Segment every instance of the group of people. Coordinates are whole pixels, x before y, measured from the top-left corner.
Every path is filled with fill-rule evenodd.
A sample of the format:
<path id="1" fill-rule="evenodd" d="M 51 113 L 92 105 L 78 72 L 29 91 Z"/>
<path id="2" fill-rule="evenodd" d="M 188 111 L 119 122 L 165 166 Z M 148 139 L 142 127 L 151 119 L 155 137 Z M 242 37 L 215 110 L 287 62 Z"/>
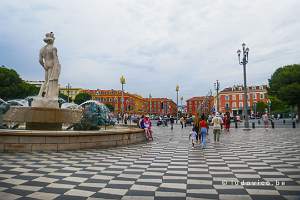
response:
<path id="1" fill-rule="evenodd" d="M 192 139 L 192 148 L 196 147 L 195 146 L 195 144 L 198 140 L 198 144 L 201 144 L 202 148 L 206 148 L 206 140 L 208 133 L 210 122 L 213 128 L 214 140 L 214 141 L 219 143 L 222 126 L 224 123 L 223 119 L 221 118 L 219 113 L 215 113 L 215 116 L 210 120 L 206 119 L 205 115 L 202 115 L 200 119 L 200 121 L 197 115 L 195 118 L 194 123 L 192 130 L 191 134 L 190 132 L 190 136 Z"/>

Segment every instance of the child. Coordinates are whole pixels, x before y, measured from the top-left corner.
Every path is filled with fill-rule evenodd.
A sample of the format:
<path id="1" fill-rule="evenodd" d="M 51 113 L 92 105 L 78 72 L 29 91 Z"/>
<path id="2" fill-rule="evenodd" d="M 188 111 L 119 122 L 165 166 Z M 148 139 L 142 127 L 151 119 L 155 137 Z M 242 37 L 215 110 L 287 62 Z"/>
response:
<path id="1" fill-rule="evenodd" d="M 197 138 L 197 131 L 196 133 L 195 128 L 193 128 L 191 134 L 190 133 L 192 140 L 192 148 L 194 148 L 194 143 L 196 142 Z"/>

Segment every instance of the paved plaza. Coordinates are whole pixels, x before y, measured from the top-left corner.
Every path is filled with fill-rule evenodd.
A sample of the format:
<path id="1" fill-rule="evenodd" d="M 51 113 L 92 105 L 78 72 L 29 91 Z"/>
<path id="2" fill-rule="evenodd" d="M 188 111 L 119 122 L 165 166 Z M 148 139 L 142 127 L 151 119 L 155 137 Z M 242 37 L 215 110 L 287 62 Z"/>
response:
<path id="1" fill-rule="evenodd" d="M 222 134 L 221 143 L 214 143 L 211 130 L 210 130 L 207 148 L 203 150 L 197 145 L 195 149 L 191 148 L 189 137 L 190 126 L 183 130 L 178 126 L 172 131 L 167 127 L 154 127 L 154 141 L 148 143 L 108 149 L 100 149 L 58 152 L 6 153 L 0 153 L 0 199 L 6 200 L 17 199 L 111 199 L 128 199 L 132 200 L 157 199 L 224 199 L 232 200 L 237 199 L 300 199 L 300 129 L 276 129 L 267 131 L 263 129 L 257 129 L 245 132 L 240 129 L 232 129 L 230 134 Z"/>

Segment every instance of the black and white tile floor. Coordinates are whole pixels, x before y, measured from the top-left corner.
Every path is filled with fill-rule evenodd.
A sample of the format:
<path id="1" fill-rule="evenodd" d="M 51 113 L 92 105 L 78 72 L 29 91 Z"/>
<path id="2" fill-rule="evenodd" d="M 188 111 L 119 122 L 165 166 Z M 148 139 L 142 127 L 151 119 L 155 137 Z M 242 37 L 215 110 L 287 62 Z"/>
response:
<path id="1" fill-rule="evenodd" d="M 212 135 L 210 131 L 207 148 L 203 150 L 198 146 L 193 150 L 188 137 L 190 128 L 182 129 L 176 126 L 173 132 L 167 127 L 154 128 L 155 137 L 153 142 L 109 149 L 98 149 L 75 151 L 53 152 L 17 153 L 0 153 L 0 200 L 27 199 L 61 199 L 65 200 L 72 199 L 128 199 L 132 200 L 155 199 L 226 199 L 230 200 L 239 199 L 300 199 L 300 134 L 299 129 L 278 129 L 266 131 L 262 129 L 258 129 L 247 132 L 232 129 L 231 134 L 222 134 L 221 143 L 213 143 Z"/>

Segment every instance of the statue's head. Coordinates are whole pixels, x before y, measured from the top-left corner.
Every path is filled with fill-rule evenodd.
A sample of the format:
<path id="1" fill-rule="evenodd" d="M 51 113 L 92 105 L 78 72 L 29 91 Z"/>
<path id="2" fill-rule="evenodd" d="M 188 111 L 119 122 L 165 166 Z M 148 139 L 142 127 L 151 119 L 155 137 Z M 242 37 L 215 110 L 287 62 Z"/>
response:
<path id="1" fill-rule="evenodd" d="M 45 35 L 46 37 L 42 40 L 46 43 L 49 44 L 53 44 L 55 39 L 54 34 L 53 32 L 48 32 L 50 33 L 46 33 Z"/>

